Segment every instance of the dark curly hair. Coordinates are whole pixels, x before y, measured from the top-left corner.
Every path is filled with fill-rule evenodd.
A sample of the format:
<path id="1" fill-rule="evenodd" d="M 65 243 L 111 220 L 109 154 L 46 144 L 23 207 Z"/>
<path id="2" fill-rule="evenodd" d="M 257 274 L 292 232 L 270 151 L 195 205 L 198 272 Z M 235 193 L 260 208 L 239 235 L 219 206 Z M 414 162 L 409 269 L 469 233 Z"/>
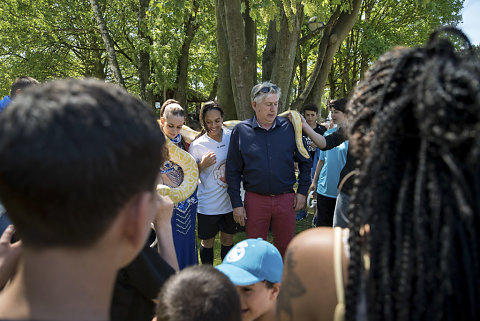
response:
<path id="1" fill-rule="evenodd" d="M 469 41 L 463 33 L 451 26 L 434 32 L 425 47 L 412 49 L 396 48 L 382 56 L 367 73 L 364 80 L 359 84 L 348 106 L 350 123 L 349 134 L 352 151 L 358 160 L 356 166 L 359 171 L 349 208 L 350 227 L 350 249 L 349 280 L 347 288 L 347 320 L 356 320 L 361 292 L 366 296 L 368 320 L 478 320 L 480 316 L 480 215 L 480 63 L 474 55 Z M 463 39 L 466 50 L 458 50 L 442 34 L 457 36 L 456 47 Z M 371 231 L 366 237 L 360 230 L 368 223 Z M 364 259 L 367 252 L 370 260 Z"/>

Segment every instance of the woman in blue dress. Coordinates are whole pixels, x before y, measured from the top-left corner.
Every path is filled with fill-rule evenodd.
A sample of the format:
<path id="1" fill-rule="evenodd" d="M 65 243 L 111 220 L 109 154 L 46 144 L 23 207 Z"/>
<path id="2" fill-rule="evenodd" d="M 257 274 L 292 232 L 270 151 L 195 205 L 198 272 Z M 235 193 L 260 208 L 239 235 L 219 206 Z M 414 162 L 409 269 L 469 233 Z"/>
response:
<path id="1" fill-rule="evenodd" d="M 196 213 L 198 201 L 197 196 L 197 190 L 189 198 L 179 203 L 175 204 L 172 217 L 172 229 L 175 249 L 180 270 L 191 265 L 198 264 L 195 234 Z M 174 99 L 169 99 L 163 105 L 160 112 L 160 122 L 163 133 L 175 144 L 188 152 L 188 145 L 180 134 L 185 118 L 185 113 L 182 107 Z M 164 184 L 170 187 L 177 187 L 183 182 L 183 170 L 179 165 L 171 161 L 166 161 L 161 170 L 161 175 Z"/>

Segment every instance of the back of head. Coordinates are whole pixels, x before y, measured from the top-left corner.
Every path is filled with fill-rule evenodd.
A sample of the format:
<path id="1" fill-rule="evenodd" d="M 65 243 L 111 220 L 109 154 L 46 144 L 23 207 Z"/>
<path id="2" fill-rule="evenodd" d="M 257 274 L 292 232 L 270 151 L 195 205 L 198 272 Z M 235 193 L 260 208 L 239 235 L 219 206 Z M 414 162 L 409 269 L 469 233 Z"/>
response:
<path id="1" fill-rule="evenodd" d="M 164 138 L 153 113 L 147 106 L 118 87 L 93 80 L 62 80 L 35 87 L 18 97 L 0 116 L 0 191 L 1 199 L 26 246 L 40 248 L 51 246 L 86 247 L 98 240 L 114 220 L 119 210 L 137 193 L 154 190 L 157 175 L 163 158 L 162 149 Z"/>
<path id="2" fill-rule="evenodd" d="M 168 99 L 163 103 L 161 108 L 160 111 L 160 117 L 167 118 L 171 116 L 179 116 L 184 117 L 185 115 L 184 109 L 182 108 L 177 100 L 172 99 Z"/>
<path id="3" fill-rule="evenodd" d="M 13 99 L 16 95 L 18 90 L 24 90 L 24 89 L 34 85 L 38 85 L 39 83 L 37 80 L 31 77 L 23 76 L 19 76 L 21 77 L 16 78 L 12 85 L 11 86 L 10 97 Z"/>
<path id="4" fill-rule="evenodd" d="M 439 37 L 436 32 L 424 48 L 398 49 L 386 54 L 372 67 L 356 90 L 349 107 L 351 112 L 350 142 L 355 155 L 360 158 L 360 172 L 352 198 L 350 210 L 351 225 L 349 279 L 347 298 L 347 319 L 355 320 L 362 270 L 369 268 L 364 291 L 367 298 L 368 320 L 410 320 L 414 319 L 473 320 L 480 318 L 480 212 L 479 203 L 480 169 L 478 165 L 480 150 L 480 63 L 471 53 L 468 39 L 456 29 L 445 29 L 466 40 L 468 51 L 456 51 L 450 41 Z M 361 241 L 360 228 L 366 223 L 371 225 L 367 243 Z M 364 250 L 370 254 L 369 266 L 365 266 L 362 257 Z"/>
<path id="5" fill-rule="evenodd" d="M 167 281 L 160 292 L 158 299 L 157 316 L 158 321 L 197 321 L 210 320 L 241 321 L 241 307 L 239 295 L 235 287 L 225 275 L 209 265 L 198 265 L 183 269 Z"/>

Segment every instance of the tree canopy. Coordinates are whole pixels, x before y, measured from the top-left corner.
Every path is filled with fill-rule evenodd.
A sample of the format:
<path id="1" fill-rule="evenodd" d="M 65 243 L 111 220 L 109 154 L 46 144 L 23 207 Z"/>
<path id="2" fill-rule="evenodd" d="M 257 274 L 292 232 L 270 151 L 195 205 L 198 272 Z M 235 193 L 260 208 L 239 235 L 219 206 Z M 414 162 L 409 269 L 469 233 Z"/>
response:
<path id="1" fill-rule="evenodd" d="M 251 86 L 263 80 L 270 80 L 282 87 L 281 109 L 300 109 L 307 101 L 322 105 L 322 100 L 347 96 L 367 68 L 380 54 L 396 45 L 413 46 L 423 43 L 437 26 L 460 23 L 463 0 L 384 0 L 135 0 L 36 0 L 3 0 L 0 9 L 0 91 L 7 96 L 12 81 L 19 75 L 28 75 L 43 81 L 67 77 L 93 77 L 121 84 L 130 92 L 139 96 L 150 104 L 172 98 L 179 100 L 194 117 L 203 101 L 216 98 L 225 109 L 227 119 L 242 119 L 251 116 L 250 99 Z"/>

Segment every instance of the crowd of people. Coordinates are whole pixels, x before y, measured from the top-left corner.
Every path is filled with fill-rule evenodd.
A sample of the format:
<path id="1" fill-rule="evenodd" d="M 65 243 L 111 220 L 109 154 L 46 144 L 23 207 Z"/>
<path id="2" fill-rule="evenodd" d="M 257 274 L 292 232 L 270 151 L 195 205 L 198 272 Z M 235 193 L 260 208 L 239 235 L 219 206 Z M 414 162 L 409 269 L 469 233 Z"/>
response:
<path id="1" fill-rule="evenodd" d="M 474 320 L 480 319 L 480 168 L 480 62 L 465 35 L 455 28 L 444 28 L 433 33 L 425 46 L 414 48 L 397 47 L 381 56 L 370 68 L 349 97 L 329 101 L 331 124 L 317 125 L 318 106 L 305 104 L 302 118 L 303 140 L 311 158 L 303 157 L 297 148 L 293 125 L 288 118 L 278 116 L 281 89 L 271 81 L 255 85 L 250 93 L 254 117 L 240 122 L 231 130 L 223 128 L 224 110 L 215 100 L 203 104 L 200 113 L 201 132 L 190 142 L 181 133 L 187 115 L 177 100 L 167 100 L 161 108 L 159 121 L 145 103 L 116 86 L 95 80 L 59 80 L 40 84 L 30 77 L 19 77 L 12 86 L 12 92 L 0 114 L 0 198 L 2 202 L 0 254 L 0 320 L 230 320 L 234 321 L 305 320 Z M 198 188 L 188 198 L 175 204 L 155 191 L 159 183 L 176 189 L 182 182 L 184 173 L 180 165 L 168 158 L 167 140 L 191 155 L 199 168 Z M 317 197 L 315 227 L 295 236 L 295 221 L 304 219 L 309 191 Z M 214 267 L 214 242 L 219 233 L 221 264 Z M 245 227 L 246 239 L 234 244 L 234 235 L 240 226 Z M 265 240 L 271 228 L 274 244 Z"/>

